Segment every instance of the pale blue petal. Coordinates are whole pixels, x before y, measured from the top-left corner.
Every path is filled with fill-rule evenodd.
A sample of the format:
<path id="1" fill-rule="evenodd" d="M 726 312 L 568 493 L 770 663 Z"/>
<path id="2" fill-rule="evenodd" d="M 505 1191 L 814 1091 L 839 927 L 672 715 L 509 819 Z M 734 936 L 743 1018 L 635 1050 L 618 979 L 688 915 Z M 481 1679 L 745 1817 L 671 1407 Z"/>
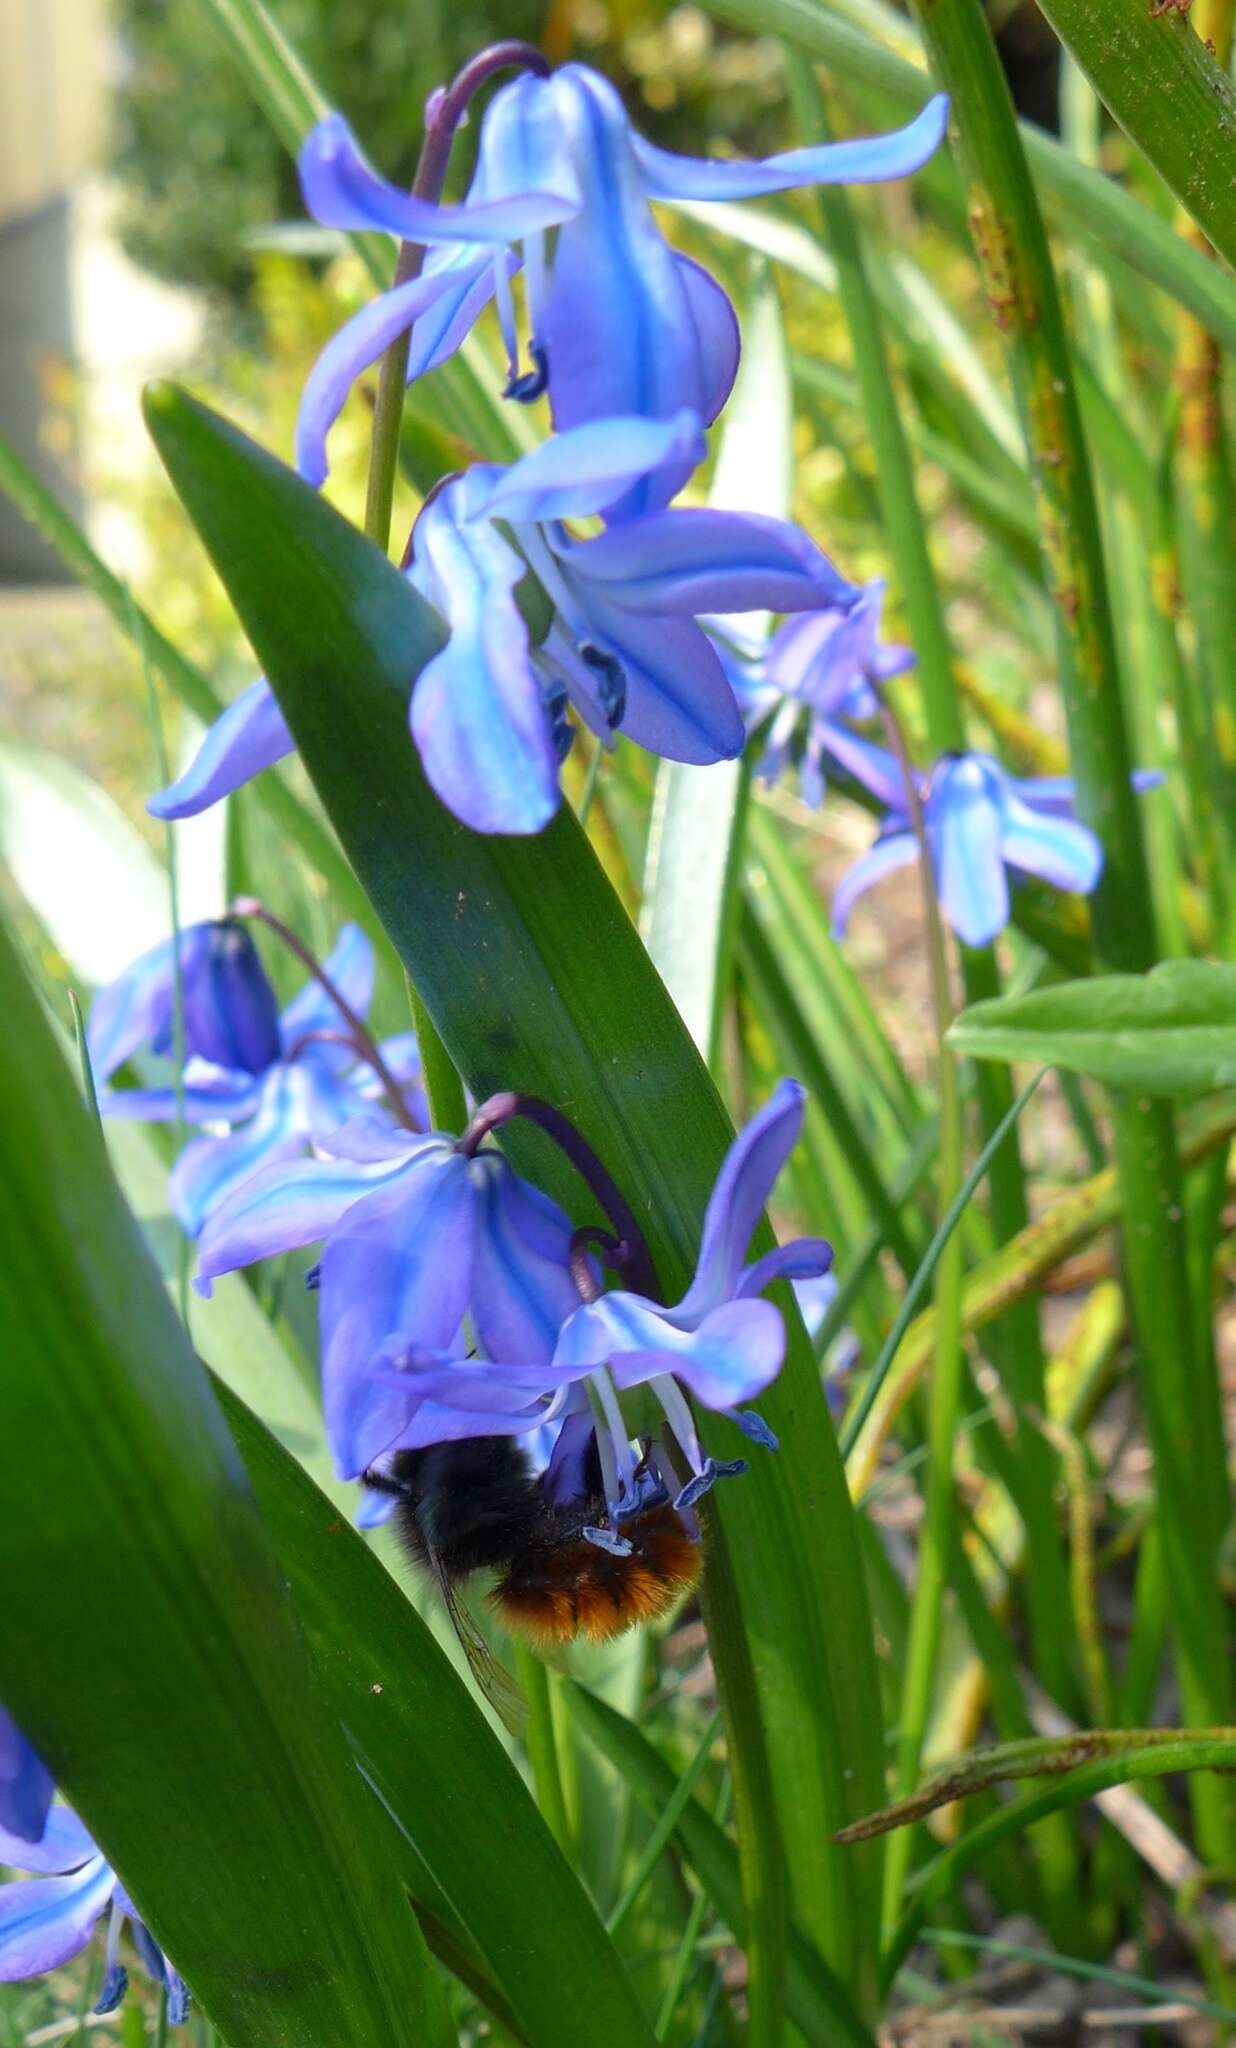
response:
<path id="1" fill-rule="evenodd" d="M 1003 808 L 1001 843 L 1004 859 L 1016 868 L 1035 875 L 1062 890 L 1088 894 L 1096 887 L 1103 868 L 1103 852 L 1098 839 L 1087 827 L 1073 820 L 1043 814 L 1010 795 Z"/>
<path id="2" fill-rule="evenodd" d="M 189 1124 L 219 1122 L 233 1124 L 244 1121 L 255 1112 L 261 1097 L 262 1079 L 249 1073 L 219 1073 L 218 1079 L 188 1080 L 188 1071 L 196 1062 L 187 1063 L 183 1101 L 175 1087 L 140 1089 L 104 1090 L 100 1092 L 100 1110 L 104 1116 L 115 1119 L 157 1122 L 177 1121 L 182 1114 Z"/>
<path id="3" fill-rule="evenodd" d="M 393 1124 L 384 1116 L 362 1108 L 351 1120 L 318 1140 L 318 1148 L 333 1159 L 345 1160 L 362 1165 L 395 1168 L 432 1149 L 450 1149 L 456 1141 L 446 1134 L 413 1132 Z"/>
<path id="4" fill-rule="evenodd" d="M 816 728 L 828 753 L 854 780 L 874 795 L 892 811 L 905 814 L 906 790 L 901 767 L 891 752 L 854 733 L 837 721 L 816 717 Z"/>
<path id="5" fill-rule="evenodd" d="M 787 1278 L 795 1282 L 819 1278 L 829 1273 L 833 1258 L 833 1248 L 826 1240 L 815 1238 L 797 1238 L 765 1255 L 744 1270 L 736 1290 L 739 1299 L 759 1296 L 767 1286 L 779 1278 Z"/>
<path id="6" fill-rule="evenodd" d="M 439 316 L 431 342 L 427 331 L 421 336 L 420 350 L 438 360 L 444 334 L 458 322 L 462 306 L 470 304 L 477 281 L 488 277 L 492 291 L 491 257 L 483 252 L 464 265 L 442 265 L 386 292 L 360 310 L 337 331 L 319 355 L 306 382 L 297 418 L 295 447 L 297 471 L 312 485 L 320 487 L 328 472 L 326 439 L 358 375 L 381 357 L 398 336 L 431 314 Z M 478 313 L 490 293 L 483 292 L 477 306 Z M 409 361 L 409 379 L 419 371 Z"/>
<path id="7" fill-rule="evenodd" d="M 756 197 L 817 184 L 852 184 L 900 178 L 919 169 L 939 147 L 947 126 L 948 99 L 936 94 L 908 126 L 879 137 L 806 146 L 756 162 L 731 162 L 685 157 L 660 149 L 637 135 L 634 146 L 651 196 L 664 199 L 729 200 Z"/>
<path id="8" fill-rule="evenodd" d="M 0 1833 L 15 1837 L 27 1844 L 38 1842 L 44 1834 L 54 1787 L 51 1773 L 8 1713 L 0 1705 Z"/>
<path id="9" fill-rule="evenodd" d="M 40 1878 L 0 1885 L 0 1983 L 20 1981 L 57 1969 L 81 1952 L 90 1940 L 99 1918 L 110 1902 L 114 1884 L 113 1873 L 101 1857 L 96 1857 L 70 1876 Z"/>
<path id="10" fill-rule="evenodd" d="M 448 620 L 452 634 L 446 647 L 422 669 L 411 698 L 411 727 L 429 782 L 454 815 L 479 832 L 530 834 L 543 829 L 558 807 L 558 763 L 549 715 L 530 657 L 527 630 L 512 593 L 525 572 L 524 562 L 491 526 L 459 519 L 455 492 L 449 486 L 424 508 L 415 528 L 413 581 Z"/>
<path id="11" fill-rule="evenodd" d="M 424 273 L 431 276 L 439 269 L 452 271 L 451 283 L 416 320 L 411 331 L 407 377 L 409 383 L 448 360 L 458 350 L 495 293 L 495 265 L 501 265 L 511 277 L 520 267 L 519 259 L 512 252 L 491 252 L 478 258 L 471 249 L 457 252 L 433 252 Z"/>
<path id="12" fill-rule="evenodd" d="M 999 787 L 978 759 L 964 757 L 939 768 L 932 777 L 926 808 L 926 821 L 940 903 L 945 916 L 965 943 L 978 947 L 990 943 L 1009 920 L 1009 896 L 1001 843 L 1002 831 Z"/>
<path id="13" fill-rule="evenodd" d="M 692 617 L 704 612 L 743 612 L 763 608 L 781 612 L 848 603 L 856 592 L 805 534 L 790 523 L 759 515 L 698 508 L 662 510 L 615 525 L 598 537 L 574 544 L 565 535 L 556 543 L 582 587 L 598 589 L 614 605 L 639 613 Z"/>
<path id="14" fill-rule="evenodd" d="M 304 1109 L 303 1079 L 296 1068 L 279 1065 L 263 1087 L 260 1105 L 251 1120 L 227 1136 L 191 1139 L 178 1156 L 169 1178 L 169 1204 L 182 1229 L 193 1239 L 201 1234 L 210 1216 L 260 1170 L 273 1162 L 292 1158 L 307 1150 L 307 1124 Z"/>
<path id="15" fill-rule="evenodd" d="M 269 684 L 259 677 L 209 727 L 190 766 L 177 781 L 148 801 L 147 810 L 154 816 L 168 821 L 198 815 L 294 750 L 295 743 Z"/>
<path id="16" fill-rule="evenodd" d="M 784 1357 L 785 1335 L 782 1317 L 771 1303 L 744 1300 L 728 1302 L 707 1315 L 695 1330 L 673 1346 L 640 1353 L 614 1353 L 609 1366 L 619 1390 L 630 1388 L 669 1370 L 705 1408 L 724 1411 L 756 1396 L 776 1378 Z"/>
<path id="17" fill-rule="evenodd" d="M 918 857 L 918 848 L 914 835 L 906 829 L 898 829 L 878 838 L 870 850 L 852 865 L 834 891 L 832 907 L 832 929 L 835 937 L 841 938 L 844 934 L 852 907 L 859 896 L 891 872 L 914 864 Z"/>
<path id="18" fill-rule="evenodd" d="M 768 1101 L 731 1144 L 708 1203 L 696 1273 L 688 1293 L 671 1314 L 681 1328 L 695 1327 L 714 1309 L 733 1298 L 740 1283 L 748 1247 L 777 1178 L 798 1138 L 807 1097 L 800 1083 L 789 1079 L 781 1081 Z"/>
<path id="19" fill-rule="evenodd" d="M 343 925 L 332 951 L 322 966 L 325 975 L 360 1018 L 366 1017 L 373 995 L 374 965 L 372 945 L 361 928 L 351 923 Z M 319 981 L 311 978 L 283 1011 L 281 1019 L 281 1039 L 286 1056 L 310 1033 L 326 1030 L 340 1031 L 348 1029 L 337 1005 Z"/>
<path id="20" fill-rule="evenodd" d="M 42 1833 L 34 1843 L 0 1829 L 0 1866 L 37 1874 L 61 1876 L 76 1871 L 99 1856 L 97 1845 L 79 1817 L 67 1806 L 52 1806 L 47 1814 Z"/>
<path id="21" fill-rule="evenodd" d="M 576 193 L 524 190 L 517 196 L 459 206 L 441 206 L 412 197 L 380 177 L 364 157 L 344 117 L 333 112 L 317 124 L 303 144 L 298 161 L 306 208 L 322 224 L 350 231 L 380 229 L 417 244 L 472 242 L 504 244 L 564 219 L 578 203 Z"/>
<path id="22" fill-rule="evenodd" d="M 329 1236 L 322 1255 L 320 1301 L 324 1417 L 328 1439 L 340 1478 L 355 1478 L 386 1450 L 409 1417 L 409 1395 L 373 1381 L 371 1374 L 384 1345 L 403 1332 L 414 1333 L 417 1342 L 433 1349 L 449 1345 L 469 1305 L 477 1204 L 467 1160 L 452 1151 L 426 1151 L 400 1175 L 353 1205 Z"/>
<path id="23" fill-rule="evenodd" d="M 210 1279 L 263 1258 L 306 1246 L 323 1238 L 355 1202 L 405 1167 L 406 1161 L 366 1166 L 347 1161 L 309 1158 L 276 1161 L 262 1168 L 209 1217 L 201 1237 L 197 1283 L 200 1292 L 208 1293 Z"/>
<path id="24" fill-rule="evenodd" d="M 364 1490 L 353 1518 L 354 1525 L 358 1530 L 367 1531 L 380 1527 L 392 1518 L 400 1505 L 396 1496 L 370 1488 Z"/>
<path id="25" fill-rule="evenodd" d="M 113 982 L 97 993 L 91 1006 L 86 1034 L 92 1069 L 97 1083 L 105 1081 L 140 1047 L 151 1044 L 168 1030 L 174 1010 L 173 940 L 169 937 L 140 956 Z M 206 942 L 205 926 L 187 927 L 181 934 L 181 963 L 187 969 L 194 955 Z"/>
<path id="26" fill-rule="evenodd" d="M 669 465 L 676 473 L 685 460 L 693 467 L 705 458 L 706 447 L 698 415 L 684 409 L 665 420 L 636 416 L 595 419 L 556 435 L 501 471 L 480 498 L 469 495 L 469 516 L 537 522 L 602 512 L 643 476 L 655 476 Z"/>

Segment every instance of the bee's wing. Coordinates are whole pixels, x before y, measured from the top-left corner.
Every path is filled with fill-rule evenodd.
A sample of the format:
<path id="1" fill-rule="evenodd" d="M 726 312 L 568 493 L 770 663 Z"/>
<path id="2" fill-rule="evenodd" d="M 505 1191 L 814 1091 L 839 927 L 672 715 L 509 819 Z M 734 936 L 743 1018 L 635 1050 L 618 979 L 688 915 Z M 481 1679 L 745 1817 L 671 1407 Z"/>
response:
<path id="1" fill-rule="evenodd" d="M 527 1701 L 514 1678 L 493 1652 L 471 1616 L 458 1598 L 435 1552 L 431 1548 L 429 1558 L 435 1580 L 477 1686 L 509 1732 L 516 1737 L 524 1736 L 528 1721 Z"/>

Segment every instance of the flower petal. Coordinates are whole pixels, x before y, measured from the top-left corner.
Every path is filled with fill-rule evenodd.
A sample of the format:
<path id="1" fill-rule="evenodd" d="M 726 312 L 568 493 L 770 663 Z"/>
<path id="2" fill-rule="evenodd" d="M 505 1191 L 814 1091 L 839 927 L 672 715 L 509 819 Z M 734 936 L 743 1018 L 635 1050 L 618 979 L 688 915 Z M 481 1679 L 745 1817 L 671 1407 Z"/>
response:
<path id="1" fill-rule="evenodd" d="M 688 1293 L 669 1314 L 680 1329 L 696 1328 L 711 1311 L 734 1297 L 741 1279 L 747 1249 L 779 1174 L 799 1136 L 807 1097 L 800 1083 L 788 1079 L 780 1082 L 768 1101 L 731 1144 L 708 1203 L 696 1273 Z"/>
<path id="2" fill-rule="evenodd" d="M 609 1366 L 618 1389 L 630 1388 L 669 1370 L 703 1406 L 724 1411 L 764 1390 L 778 1374 L 784 1357 L 785 1335 L 783 1320 L 774 1305 L 754 1300 L 731 1301 L 709 1313 L 677 1347 L 612 1355 Z"/>
<path id="3" fill-rule="evenodd" d="M 660 149 L 636 135 L 634 147 L 650 193 L 655 199 L 730 200 L 761 196 L 817 184 L 850 184 L 900 178 L 920 168 L 937 149 L 945 134 L 948 112 L 947 96 L 935 95 L 909 125 L 883 136 L 806 146 L 756 162 L 729 162 L 685 157 Z"/>
<path id="4" fill-rule="evenodd" d="M 759 515 L 700 508 L 663 509 L 616 525 L 597 537 L 575 544 L 564 538 L 558 545 L 581 587 L 598 589 L 612 604 L 637 613 L 693 617 L 702 612 L 788 611 L 848 603 L 856 592 L 805 534 L 788 522 Z"/>
<path id="5" fill-rule="evenodd" d="M 355 1478 L 388 1447 L 409 1415 L 408 1395 L 372 1381 L 371 1372 L 386 1342 L 404 1332 L 414 1332 L 418 1343 L 432 1349 L 448 1346 L 469 1306 L 477 1205 L 468 1160 L 450 1150 L 427 1147 L 404 1171 L 354 1204 L 329 1236 L 322 1255 L 320 1299 L 324 1412 L 328 1439 L 340 1478 Z"/>
<path id="6" fill-rule="evenodd" d="M 320 487 L 328 472 L 326 439 L 355 381 L 364 370 L 381 357 L 396 338 L 432 312 L 441 310 L 449 323 L 457 319 L 462 302 L 468 302 L 478 281 L 489 279 L 489 290 L 481 295 L 478 312 L 492 289 L 491 258 L 483 251 L 465 265 L 442 265 L 386 292 L 361 309 L 334 334 L 313 365 L 303 391 L 296 426 L 296 467 L 308 483 Z M 427 334 L 421 337 L 421 350 L 436 355 L 443 333 L 439 326 L 429 349 Z"/>
<path id="7" fill-rule="evenodd" d="M 374 1191 L 374 1187 L 406 1167 L 403 1160 L 365 1167 L 351 1162 L 311 1158 L 276 1161 L 260 1169 L 208 1216 L 201 1238 L 196 1285 L 199 1292 L 208 1293 L 210 1279 L 254 1261 L 306 1246 L 323 1238 L 355 1202 Z"/>
<path id="8" fill-rule="evenodd" d="M 169 1201 L 173 1213 L 188 1237 L 198 1238 L 212 1214 L 260 1170 L 272 1162 L 291 1159 L 307 1150 L 308 1134 L 302 1077 L 296 1068 L 279 1064 L 264 1084 L 258 1109 L 250 1121 L 225 1137 L 206 1136 L 190 1140 L 175 1162 L 169 1180 Z"/>
<path id="9" fill-rule="evenodd" d="M 925 815 L 941 909 L 965 944 L 980 946 L 990 943 L 1009 920 L 1009 899 L 1002 847 L 1002 779 L 982 757 L 965 756 L 939 764 L 930 779 Z"/>
<path id="10" fill-rule="evenodd" d="M 264 1073 L 279 1056 L 278 1012 L 273 989 L 247 927 L 233 919 L 222 919 L 181 933 L 183 1006 L 186 1048 L 193 1056 L 227 1072 Z M 151 1037 L 153 1051 L 171 1054 L 173 1025 L 170 1016 L 162 1031 Z"/>
<path id="11" fill-rule="evenodd" d="M 556 1203 L 516 1173 L 500 1153 L 483 1150 L 471 1163 L 471 1177 L 478 1201 L 471 1304 L 478 1336 L 492 1358 L 551 1359 L 562 1324 L 579 1304 L 579 1294 L 567 1265 L 573 1224 Z"/>
<path id="12" fill-rule="evenodd" d="M 356 924 L 345 923 L 322 969 L 325 976 L 339 991 L 346 1003 L 364 1019 L 372 1000 L 374 976 L 373 948 L 367 936 Z M 321 982 L 312 978 L 282 1012 L 280 1030 L 285 1056 L 291 1053 L 302 1038 L 315 1031 L 347 1029 L 339 1009 Z"/>
<path id="13" fill-rule="evenodd" d="M 839 939 L 844 935 L 852 906 L 859 896 L 891 872 L 913 864 L 918 858 L 917 842 L 912 832 L 901 827 L 888 832 L 883 832 L 870 849 L 851 866 L 834 891 L 832 907 L 832 932 Z"/>
<path id="14" fill-rule="evenodd" d="M 301 148 L 299 163 L 302 191 L 308 211 L 322 224 L 347 230 L 382 229 L 415 244 L 470 242 L 502 244 L 563 220 L 579 203 L 574 192 L 522 190 L 518 195 L 457 206 L 442 206 L 414 198 L 380 177 L 365 158 L 344 118 L 333 112 L 316 125 Z"/>
<path id="15" fill-rule="evenodd" d="M 739 365 L 741 345 L 739 322 L 727 293 L 703 267 L 681 253 L 675 251 L 680 279 L 695 330 L 697 351 L 701 372 L 701 417 L 705 426 L 713 423 L 731 394 Z"/>
<path id="16" fill-rule="evenodd" d="M 469 495 L 469 515 L 518 521 L 545 521 L 602 512 L 637 481 L 671 467 L 676 475 L 685 461 L 694 467 L 704 458 L 706 447 L 698 415 L 684 408 L 667 419 L 632 416 L 595 419 L 557 434 L 502 470 L 497 470 L 484 493 Z"/>
<path id="17" fill-rule="evenodd" d="M 452 633 L 447 646 L 422 669 L 411 698 L 411 728 L 430 783 L 450 811 L 478 832 L 532 834 L 547 824 L 559 805 L 558 764 L 549 715 L 530 657 L 527 630 L 512 593 L 526 570 L 523 561 L 491 526 L 460 519 L 458 496 L 449 486 L 423 509 L 415 529 L 412 580 L 448 620 Z"/>
<path id="18" fill-rule="evenodd" d="M 1036 875 L 1059 889 L 1088 894 L 1096 887 L 1103 868 L 1103 853 L 1099 841 L 1089 828 L 1074 820 L 1042 814 L 1010 794 L 1004 805 L 1001 843 L 1004 859 L 1016 868 Z"/>
<path id="19" fill-rule="evenodd" d="M 257 678 L 209 727 L 190 766 L 178 780 L 150 799 L 146 807 L 152 815 L 167 821 L 196 816 L 290 753 L 296 746 L 272 690 L 264 678 Z"/>
<path id="20" fill-rule="evenodd" d="M 7 1712 L 0 1706 L 0 1834 L 15 1836 L 25 1843 L 37 1843 L 44 1834 L 54 1786 L 50 1772 Z"/>
<path id="21" fill-rule="evenodd" d="M 140 1089 L 104 1090 L 100 1092 L 100 1110 L 104 1116 L 125 1120 L 160 1122 L 175 1121 L 182 1115 L 187 1123 L 242 1122 L 254 1113 L 261 1096 L 261 1078 L 249 1073 L 226 1074 L 220 1069 L 217 1078 L 189 1079 L 196 1062 L 187 1062 L 183 1099 L 175 1087 Z"/>
<path id="22" fill-rule="evenodd" d="M 0 1983 L 20 1981 L 56 1969 L 76 1956 L 88 1944 L 99 1918 L 110 1902 L 115 1880 L 112 1872 L 102 1857 L 95 1857 L 72 1875 L 15 1882 L 0 1886 Z"/>
<path id="23" fill-rule="evenodd" d="M 586 616 L 595 644 L 619 662 L 624 684 L 624 703 L 618 723 L 623 733 L 656 755 L 687 762 L 710 763 L 739 755 L 746 735 L 741 712 L 712 643 L 693 620 L 638 615 L 620 610 L 597 592 L 588 592 Z M 596 678 L 567 653 L 563 666 L 572 698 L 581 704 L 593 730 L 605 732 L 608 724 L 596 697 Z"/>
<path id="24" fill-rule="evenodd" d="M 717 393 L 717 370 L 701 361 L 701 346 L 715 331 L 715 314 L 698 327 L 700 294 L 665 241 L 647 203 L 626 113 L 613 86 L 586 67 L 568 64 L 550 82 L 553 110 L 572 153 L 582 199 L 581 211 L 559 229 L 542 339 L 547 354 L 550 399 L 555 426 L 561 431 L 595 420 L 634 415 L 664 419 L 686 407 L 703 419 Z M 690 458 L 636 484 L 611 509 L 611 517 L 626 517 L 669 502 L 695 465 Z"/>
<path id="25" fill-rule="evenodd" d="M 787 1278 L 795 1282 L 816 1279 L 828 1273 L 833 1261 L 833 1249 L 827 1240 L 816 1238 L 797 1238 L 765 1255 L 744 1270 L 736 1290 L 739 1298 L 757 1297 L 776 1279 Z"/>
<path id="26" fill-rule="evenodd" d="M 36 1874 L 61 1876 L 74 1872 L 99 1857 L 99 1848 L 78 1816 L 68 1807 L 56 1804 L 48 1810 L 42 1833 L 37 1841 L 31 1842 L 0 1829 L 0 1865 Z"/>
<path id="27" fill-rule="evenodd" d="M 906 791 L 901 768 L 891 752 L 852 732 L 838 721 L 817 715 L 813 723 L 825 749 L 845 772 L 874 795 L 893 812 L 905 815 Z"/>
<path id="28" fill-rule="evenodd" d="M 144 953 L 115 980 L 96 994 L 89 1015 L 86 1036 L 95 1082 L 103 1082 L 141 1046 L 155 1043 L 170 1027 L 174 1006 L 173 940 L 169 937 Z M 184 928 L 180 934 L 182 973 L 187 973 L 195 952 L 206 944 L 206 927 L 199 925 Z"/>

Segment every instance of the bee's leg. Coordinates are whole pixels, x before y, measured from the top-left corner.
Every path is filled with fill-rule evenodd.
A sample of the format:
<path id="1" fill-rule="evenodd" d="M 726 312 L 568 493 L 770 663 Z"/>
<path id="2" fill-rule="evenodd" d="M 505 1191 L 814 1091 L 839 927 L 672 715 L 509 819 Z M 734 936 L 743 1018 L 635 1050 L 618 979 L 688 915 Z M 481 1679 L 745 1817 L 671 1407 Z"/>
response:
<path id="1" fill-rule="evenodd" d="M 406 1484 L 371 1467 L 366 1469 L 361 1475 L 360 1483 L 369 1490 L 397 1498 L 405 1498 L 411 1490 Z"/>

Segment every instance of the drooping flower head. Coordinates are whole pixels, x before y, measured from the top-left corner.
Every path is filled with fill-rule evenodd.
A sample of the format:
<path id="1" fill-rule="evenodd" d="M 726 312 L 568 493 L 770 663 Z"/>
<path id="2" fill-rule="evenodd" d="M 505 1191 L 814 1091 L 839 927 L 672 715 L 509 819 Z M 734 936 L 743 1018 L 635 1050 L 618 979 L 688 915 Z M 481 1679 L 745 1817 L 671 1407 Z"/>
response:
<path id="1" fill-rule="evenodd" d="M 1009 873 L 1033 875 L 1060 889 L 1088 895 L 1097 885 L 1102 869 L 1102 849 L 1094 833 L 1074 816 L 1074 786 L 1068 777 L 1017 779 L 988 754 L 943 755 L 920 785 L 939 905 L 963 942 L 977 947 L 992 943 L 1010 916 Z M 833 926 L 840 937 L 856 898 L 886 874 L 916 862 L 919 848 L 908 820 L 902 775 L 892 755 L 856 737 L 849 745 L 847 767 L 890 807 L 875 844 L 850 870 L 833 896 Z M 1156 772 L 1137 772 L 1132 779 L 1135 789 L 1146 790 L 1162 779 Z"/>
<path id="2" fill-rule="evenodd" d="M 454 813 L 479 832 L 530 833 L 541 829 L 557 809 L 559 759 L 571 740 L 567 704 L 604 740 L 619 732 L 664 757 L 702 764 L 735 755 L 743 743 L 743 722 L 724 667 L 696 616 L 767 608 L 785 614 L 826 605 L 841 613 L 857 594 L 811 540 L 789 523 L 751 514 L 676 507 L 617 517 L 636 483 L 678 474 L 703 458 L 700 420 L 685 410 L 666 420 L 631 417 L 592 422 L 557 436 L 507 467 L 478 464 L 431 495 L 414 527 L 409 579 L 446 622 L 449 641 L 425 666 L 411 690 L 410 725 L 430 782 Z M 150 807 L 164 817 L 196 813 L 291 748 L 292 741 L 266 684 L 257 684 L 217 722 L 185 776 Z M 550 608 L 546 638 L 534 644 L 516 596 L 529 574 L 538 581 Z M 600 514 L 609 522 L 605 531 L 582 539 L 563 522 Z"/>
<path id="3" fill-rule="evenodd" d="M 100 1109 L 105 1116 L 168 1123 L 182 1112 L 187 1123 L 212 1127 L 212 1133 L 191 1139 L 175 1161 L 169 1185 L 172 1210 L 186 1233 L 196 1237 L 210 1211 L 268 1159 L 304 1153 L 313 1139 L 355 1116 L 377 1093 L 376 1077 L 342 1027 L 339 1010 L 322 984 L 311 980 L 281 1012 L 251 937 L 242 922 L 231 918 L 188 926 L 179 933 L 185 1048 L 184 1085 L 100 1089 Z M 166 1056 L 172 1051 L 176 977 L 171 938 L 142 956 L 94 999 L 86 1035 L 96 1079 L 104 1084 L 137 1052 Z M 372 998 L 373 962 L 371 944 L 357 926 L 345 925 L 323 971 L 354 1012 L 363 1017 Z M 380 1048 L 414 1113 L 423 1116 L 416 1042 L 409 1032 Z"/>
<path id="4" fill-rule="evenodd" d="M 168 1961 L 82 1822 L 65 1806 L 53 1806 L 39 1840 L 33 1843 L 0 1827 L 0 1865 L 32 1875 L 0 1885 L 0 1983 L 20 1982 L 60 1968 L 86 1949 L 104 1912 L 109 1913 L 105 1980 L 94 2012 L 100 2016 L 114 2011 L 122 2003 L 129 1976 L 119 1959 L 119 1944 L 126 1920 L 130 1923 L 133 1943 L 146 1971 L 165 1990 L 169 2022 L 181 2025 L 188 2017 L 189 1995 L 183 1980 Z"/>
<path id="5" fill-rule="evenodd" d="M 430 209 L 387 184 L 369 167 L 341 116 L 331 114 L 308 137 L 299 159 L 306 206 L 318 221 L 341 229 L 382 229 L 430 250 L 422 274 L 363 309 L 329 344 L 307 383 L 297 433 L 297 466 L 316 484 L 326 473 L 325 438 L 353 381 L 401 333 L 411 330 L 410 381 L 452 355 L 490 299 L 496 296 L 509 358 L 508 396 L 526 401 L 547 390 L 557 428 L 632 414 L 665 420 L 685 407 L 709 424 L 732 388 L 738 360 L 738 328 L 727 296 L 706 272 L 668 246 L 652 213 L 651 200 L 738 200 L 820 183 L 854 183 L 897 178 L 914 171 L 935 151 L 945 130 L 946 102 L 938 96 L 904 129 L 882 137 L 792 150 L 757 164 L 690 159 L 653 147 L 634 131 L 613 85 L 586 66 L 570 63 L 547 78 L 525 74 L 500 87 L 483 115 L 474 181 L 462 207 Z M 634 484 L 623 514 L 668 503 L 689 470 Z M 532 371 L 522 371 L 511 289 L 511 273 L 523 265 Z"/>

